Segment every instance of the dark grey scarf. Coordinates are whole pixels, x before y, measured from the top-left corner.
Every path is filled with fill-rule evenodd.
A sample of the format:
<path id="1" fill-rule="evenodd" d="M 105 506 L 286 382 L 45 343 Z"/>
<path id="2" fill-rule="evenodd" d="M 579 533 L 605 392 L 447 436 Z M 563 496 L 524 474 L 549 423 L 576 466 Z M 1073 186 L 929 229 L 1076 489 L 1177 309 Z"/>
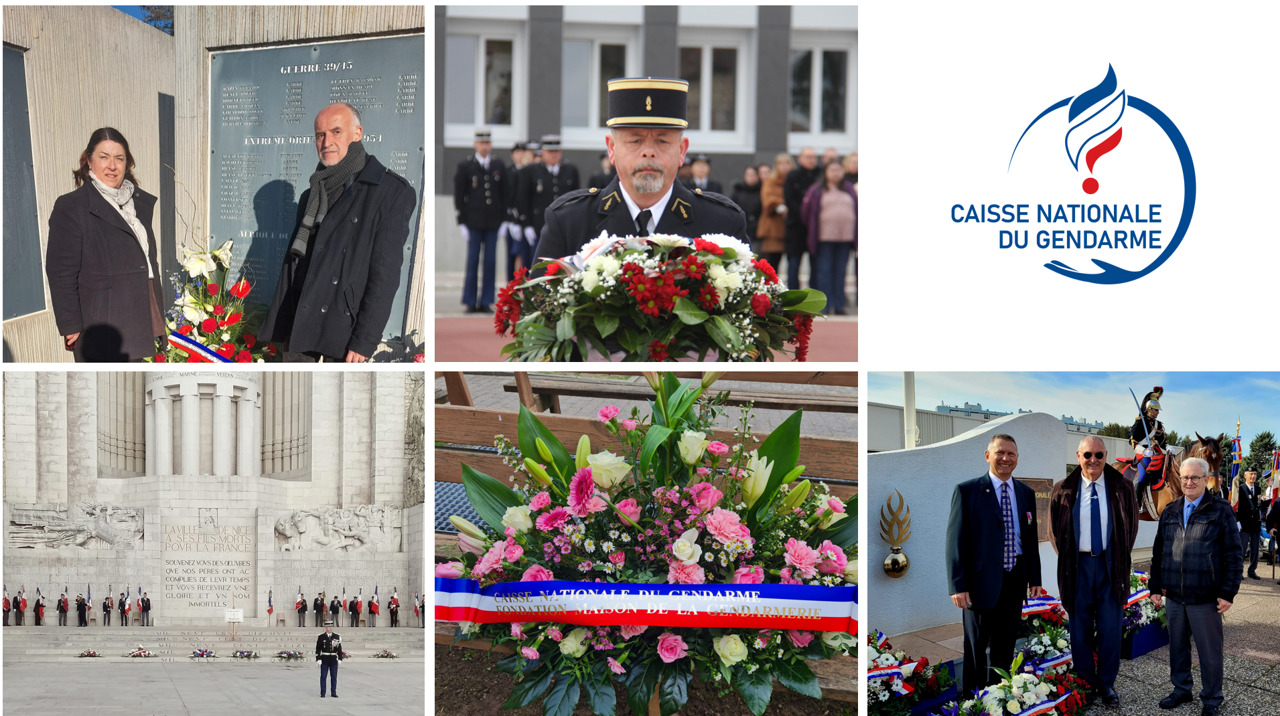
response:
<path id="1" fill-rule="evenodd" d="M 348 179 L 358 173 L 365 167 L 368 157 L 362 142 L 352 142 L 348 147 L 347 153 L 340 162 L 330 167 L 325 167 L 321 162 L 309 179 L 310 193 L 305 213 L 289 251 L 298 258 L 306 255 L 308 239 L 316 224 L 323 220 L 328 210 L 330 196 L 339 194 Z"/>

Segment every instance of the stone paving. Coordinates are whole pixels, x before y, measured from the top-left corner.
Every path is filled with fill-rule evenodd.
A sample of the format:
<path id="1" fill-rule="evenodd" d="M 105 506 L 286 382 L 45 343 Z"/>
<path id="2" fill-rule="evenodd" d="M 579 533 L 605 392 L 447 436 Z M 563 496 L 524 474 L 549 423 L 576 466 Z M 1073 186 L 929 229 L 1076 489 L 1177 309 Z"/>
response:
<path id="1" fill-rule="evenodd" d="M 519 410 L 519 400 L 516 392 L 506 392 L 503 386 L 514 378 L 512 373 L 466 373 L 466 379 L 475 407 L 508 410 Z M 806 412 L 802 417 L 802 434 L 827 437 L 857 438 L 858 414 Z M 832 395 L 857 395 L 858 388 L 761 383 L 746 383 L 722 378 L 712 387 L 712 391 L 755 389 L 803 394 Z M 623 401 L 604 401 L 598 398 L 562 396 L 560 403 L 564 415 L 595 417 L 599 408 L 606 404 L 618 405 L 624 415 L 629 415 L 633 406 L 640 409 L 642 417 L 649 415 L 648 403 Z M 755 432 L 770 433 L 790 415 L 791 411 L 771 410 L 757 410 L 752 425 Z M 736 427 L 741 413 L 739 408 L 729 407 L 720 418 L 718 426 L 730 429 Z M 625 377 L 618 376 L 619 382 L 645 383 L 643 376 Z M 444 377 L 435 378 L 435 390 L 445 389 Z"/>
<path id="2" fill-rule="evenodd" d="M 339 699 L 319 698 L 319 668 L 310 659 L 293 666 L 271 662 L 237 663 L 157 663 L 156 659 L 126 663 L 94 663 L 95 659 L 66 664 L 5 664 L 4 669 L 3 711 L 11 714 L 126 716 L 156 715 L 177 716 L 238 713 L 280 716 L 361 716 L 390 715 L 421 716 L 425 711 L 425 663 L 398 663 L 344 662 L 339 669 Z"/>

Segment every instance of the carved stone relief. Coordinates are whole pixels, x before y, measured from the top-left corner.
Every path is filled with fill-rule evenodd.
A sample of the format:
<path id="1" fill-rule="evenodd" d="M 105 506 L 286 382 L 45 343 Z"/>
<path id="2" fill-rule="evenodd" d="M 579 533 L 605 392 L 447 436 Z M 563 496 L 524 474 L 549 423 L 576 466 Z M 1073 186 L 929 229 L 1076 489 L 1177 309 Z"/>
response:
<path id="1" fill-rule="evenodd" d="M 293 510 L 280 515 L 275 524 L 276 545 L 279 551 L 397 552 L 401 551 L 402 521 L 402 508 L 386 505 L 362 505 L 355 508 L 326 508 Z"/>
<path id="2" fill-rule="evenodd" d="M 96 503 L 83 502 L 67 506 L 29 507 L 15 507 L 11 513 L 8 548 L 25 549 L 75 547 L 85 549 L 133 549 L 142 542 L 144 535 L 143 509 L 120 507 Z"/>

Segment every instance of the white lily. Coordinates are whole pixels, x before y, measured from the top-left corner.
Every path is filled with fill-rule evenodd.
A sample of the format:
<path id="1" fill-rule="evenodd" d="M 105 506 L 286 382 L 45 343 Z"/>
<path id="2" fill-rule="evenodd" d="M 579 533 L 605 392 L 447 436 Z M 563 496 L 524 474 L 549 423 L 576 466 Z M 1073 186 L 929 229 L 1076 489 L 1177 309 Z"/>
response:
<path id="1" fill-rule="evenodd" d="M 178 303 L 178 305 L 186 319 L 192 323 L 198 324 L 207 318 L 208 316 L 203 309 L 203 305 L 191 295 L 190 291 L 186 289 Z"/>
<path id="2" fill-rule="evenodd" d="M 232 255 L 233 240 L 229 239 L 218 249 L 212 252 L 213 257 L 219 262 L 229 267 L 231 261 Z"/>
<path id="3" fill-rule="evenodd" d="M 217 269 L 217 265 L 213 258 L 212 254 L 205 252 L 187 252 L 184 250 L 186 257 L 183 263 L 183 267 L 191 277 L 204 276 L 208 276 Z"/>

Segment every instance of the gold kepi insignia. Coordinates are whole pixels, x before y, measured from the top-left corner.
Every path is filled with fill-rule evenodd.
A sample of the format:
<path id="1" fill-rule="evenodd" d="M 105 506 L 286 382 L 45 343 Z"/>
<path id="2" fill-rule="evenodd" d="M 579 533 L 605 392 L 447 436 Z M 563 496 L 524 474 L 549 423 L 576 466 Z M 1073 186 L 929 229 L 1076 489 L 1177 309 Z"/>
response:
<path id="1" fill-rule="evenodd" d="M 650 96 L 646 96 L 646 111 L 652 111 L 652 101 Z"/>
<path id="2" fill-rule="evenodd" d="M 608 211 L 611 205 L 615 200 L 620 202 L 621 200 L 619 196 L 616 191 L 615 191 L 604 197 L 605 202 L 602 208 L 603 210 Z"/>
<path id="3" fill-rule="evenodd" d="M 683 218 L 688 219 L 688 214 L 685 207 L 691 208 L 691 205 L 681 199 L 676 198 L 672 204 L 672 211 L 674 212 L 678 210 Z"/>

